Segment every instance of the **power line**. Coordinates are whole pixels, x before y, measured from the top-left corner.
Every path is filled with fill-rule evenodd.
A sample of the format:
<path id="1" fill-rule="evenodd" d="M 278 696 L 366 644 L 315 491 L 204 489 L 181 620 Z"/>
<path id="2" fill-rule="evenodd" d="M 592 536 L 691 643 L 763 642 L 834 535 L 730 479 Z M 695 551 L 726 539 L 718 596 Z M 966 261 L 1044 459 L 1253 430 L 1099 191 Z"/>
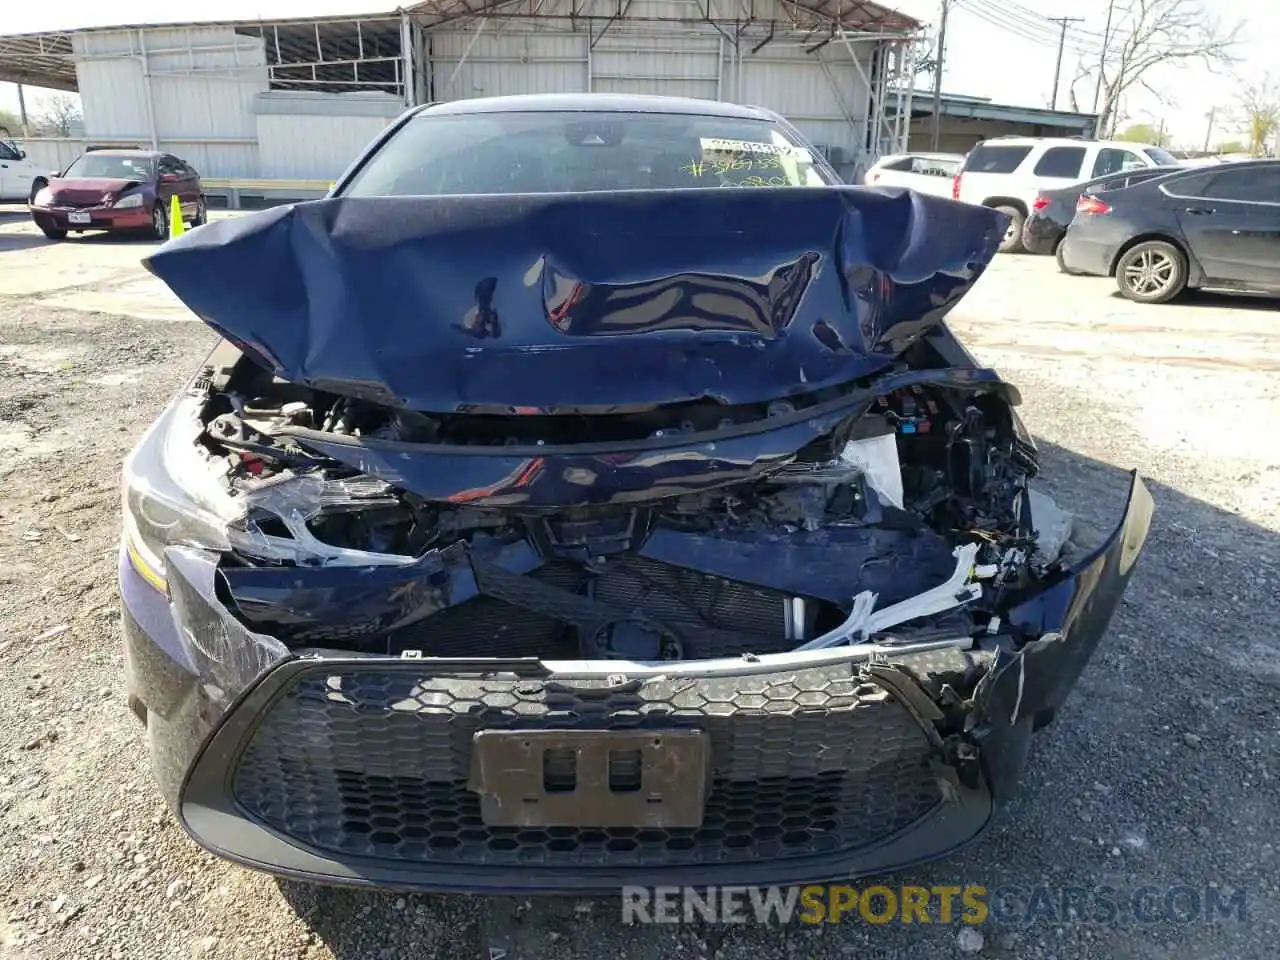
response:
<path id="1" fill-rule="evenodd" d="M 1041 24 L 1033 26 L 1028 23 L 1006 19 L 1004 12 L 983 0 L 957 0 L 958 5 L 967 11 L 991 25 L 1038 45 L 1049 48 L 1057 48 L 1059 41 L 1058 32 L 1046 20 Z M 1099 52 L 1095 48 L 1074 44 L 1067 44 L 1066 48 L 1077 54 L 1092 56 Z"/>

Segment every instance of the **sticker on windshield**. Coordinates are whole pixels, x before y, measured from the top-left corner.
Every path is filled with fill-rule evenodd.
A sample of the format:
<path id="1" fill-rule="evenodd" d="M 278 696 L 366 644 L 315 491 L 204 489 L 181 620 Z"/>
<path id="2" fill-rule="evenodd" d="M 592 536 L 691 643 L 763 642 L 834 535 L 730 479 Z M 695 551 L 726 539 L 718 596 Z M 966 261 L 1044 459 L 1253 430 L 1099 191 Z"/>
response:
<path id="1" fill-rule="evenodd" d="M 812 162 L 808 150 L 787 145 L 722 138 L 700 138 L 701 153 L 704 160 L 727 156 L 760 155 L 780 157 L 799 162 Z"/>

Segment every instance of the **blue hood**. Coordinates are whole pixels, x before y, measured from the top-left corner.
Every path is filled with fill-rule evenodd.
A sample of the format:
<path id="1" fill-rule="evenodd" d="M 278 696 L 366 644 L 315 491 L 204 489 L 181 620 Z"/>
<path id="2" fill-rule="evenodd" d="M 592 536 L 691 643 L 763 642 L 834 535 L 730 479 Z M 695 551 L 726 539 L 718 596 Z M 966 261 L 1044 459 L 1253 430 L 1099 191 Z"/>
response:
<path id="1" fill-rule="evenodd" d="M 851 381 L 880 371 L 916 339 L 938 323 L 989 264 L 1005 228 L 1005 217 L 991 210 L 891 188 L 836 187 L 657 191 L 594 194 L 337 199 L 296 204 L 209 224 L 168 242 L 143 262 L 205 322 L 279 377 L 323 390 L 423 412 L 606 412 L 705 399 L 731 404 L 762 402 Z"/>

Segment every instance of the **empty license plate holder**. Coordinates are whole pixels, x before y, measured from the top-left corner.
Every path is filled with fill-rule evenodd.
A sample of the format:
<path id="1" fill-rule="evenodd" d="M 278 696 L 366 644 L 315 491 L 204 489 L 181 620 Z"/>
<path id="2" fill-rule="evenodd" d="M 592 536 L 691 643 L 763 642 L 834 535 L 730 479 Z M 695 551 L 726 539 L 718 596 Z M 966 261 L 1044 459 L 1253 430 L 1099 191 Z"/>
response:
<path id="1" fill-rule="evenodd" d="M 488 731 L 475 733 L 468 787 L 479 794 L 482 820 L 489 826 L 612 828 L 696 828 L 702 824 L 709 778 L 710 748 L 706 734 L 699 730 L 627 731 Z"/>

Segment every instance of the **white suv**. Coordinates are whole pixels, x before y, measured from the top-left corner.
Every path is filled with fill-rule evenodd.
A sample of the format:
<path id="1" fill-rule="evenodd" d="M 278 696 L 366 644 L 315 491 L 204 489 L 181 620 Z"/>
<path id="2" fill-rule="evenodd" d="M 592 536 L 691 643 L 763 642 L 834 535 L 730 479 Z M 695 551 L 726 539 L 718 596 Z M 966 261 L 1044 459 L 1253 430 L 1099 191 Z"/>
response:
<path id="1" fill-rule="evenodd" d="M 980 142 L 970 151 L 952 185 L 952 199 L 996 208 L 1009 215 L 1011 222 L 999 250 L 1006 253 L 1021 252 L 1023 224 L 1040 190 L 1058 188 L 1126 170 L 1178 165 L 1179 161 L 1171 154 L 1157 146 L 1121 141 L 1102 141 L 1072 138 L 1030 138 L 1009 136 Z"/>
<path id="2" fill-rule="evenodd" d="M 11 140 L 0 138 L 0 200 L 29 200 L 48 180 L 47 171 L 28 158 L 24 151 Z"/>

